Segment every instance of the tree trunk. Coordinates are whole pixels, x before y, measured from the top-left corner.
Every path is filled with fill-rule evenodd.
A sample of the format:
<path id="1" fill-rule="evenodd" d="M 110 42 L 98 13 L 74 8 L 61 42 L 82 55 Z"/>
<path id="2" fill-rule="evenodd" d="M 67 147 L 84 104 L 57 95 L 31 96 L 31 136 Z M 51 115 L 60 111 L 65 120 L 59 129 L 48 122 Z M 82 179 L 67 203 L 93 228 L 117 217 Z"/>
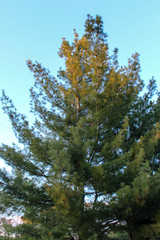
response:
<path id="1" fill-rule="evenodd" d="M 129 239 L 132 240 L 136 240 L 135 235 L 134 226 L 132 222 L 131 220 L 131 222 L 127 222 L 128 229 Z"/>

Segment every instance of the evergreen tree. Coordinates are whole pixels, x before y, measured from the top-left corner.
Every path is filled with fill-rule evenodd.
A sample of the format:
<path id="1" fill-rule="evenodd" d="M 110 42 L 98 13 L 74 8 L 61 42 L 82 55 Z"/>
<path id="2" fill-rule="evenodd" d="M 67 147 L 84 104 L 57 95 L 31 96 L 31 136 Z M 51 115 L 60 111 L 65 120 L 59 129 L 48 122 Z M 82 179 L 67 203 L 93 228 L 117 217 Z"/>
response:
<path id="1" fill-rule="evenodd" d="M 116 228 L 128 232 L 131 240 L 146 239 L 158 234 L 160 201 L 160 179 L 159 168 L 160 130 L 159 121 L 160 97 L 156 102 L 152 99 L 155 94 L 156 87 L 155 80 L 151 79 L 148 88 L 148 93 L 139 95 L 145 86 L 140 76 L 139 54 L 134 54 L 128 61 L 128 66 L 119 66 L 118 59 L 118 50 L 115 48 L 113 55 L 109 57 L 109 50 L 101 18 L 97 15 L 95 19 L 88 15 L 85 25 L 85 33 L 80 39 L 76 31 L 74 31 L 74 40 L 72 45 L 64 38 L 58 55 L 65 60 L 65 69 L 60 69 L 58 73 L 58 79 L 50 75 L 49 71 L 37 62 L 27 61 L 27 65 L 33 73 L 35 80 L 34 86 L 30 89 L 31 101 L 31 110 L 35 115 L 35 122 L 32 127 L 24 115 L 18 113 L 12 102 L 3 92 L 2 101 L 4 110 L 8 115 L 11 121 L 13 129 L 19 141 L 24 147 L 2 145 L 0 149 L 0 155 L 12 169 L 11 175 L 1 169 L 1 205 L 3 210 L 19 211 L 23 214 L 24 224 L 18 228 L 19 234 L 32 236 L 39 240 L 44 235 L 51 239 L 103 239 L 107 238 L 109 231 Z"/>

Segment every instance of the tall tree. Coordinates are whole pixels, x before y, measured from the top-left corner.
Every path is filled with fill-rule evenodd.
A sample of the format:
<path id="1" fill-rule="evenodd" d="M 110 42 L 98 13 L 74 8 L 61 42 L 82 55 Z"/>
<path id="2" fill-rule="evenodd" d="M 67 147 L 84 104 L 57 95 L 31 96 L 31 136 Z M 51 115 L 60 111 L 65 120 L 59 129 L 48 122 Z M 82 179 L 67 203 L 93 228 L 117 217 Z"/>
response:
<path id="1" fill-rule="evenodd" d="M 60 69 L 58 73 L 58 80 L 50 75 L 49 71 L 37 62 L 27 61 L 29 69 L 33 72 L 35 83 L 30 91 L 31 97 L 31 110 L 35 115 L 35 123 L 31 127 L 25 116 L 18 113 L 12 102 L 3 92 L 2 101 L 4 110 L 9 116 L 15 133 L 19 141 L 24 147 L 1 145 L 0 155 L 12 169 L 11 175 L 1 169 L 1 204 L 4 210 L 20 211 L 23 215 L 25 225 L 20 230 L 22 234 L 29 233 L 40 240 L 42 233 L 51 238 L 58 239 L 68 238 L 73 239 L 105 239 L 111 229 L 117 228 L 127 230 L 131 240 L 146 239 L 157 233 L 156 227 L 159 222 L 160 193 L 159 184 L 160 179 L 159 170 L 160 129 L 159 122 L 159 97 L 156 103 L 153 99 L 156 90 L 155 80 L 151 79 L 148 88 L 148 92 L 142 96 L 141 92 L 144 88 L 144 84 L 140 77 L 139 54 L 134 54 L 128 62 L 128 66 L 119 66 L 118 59 L 118 50 L 114 49 L 114 55 L 110 56 L 101 18 L 97 15 L 95 19 L 88 15 L 85 25 L 85 33 L 80 39 L 76 31 L 74 31 L 74 40 L 72 45 L 64 38 L 58 55 L 65 60 L 65 69 Z"/>

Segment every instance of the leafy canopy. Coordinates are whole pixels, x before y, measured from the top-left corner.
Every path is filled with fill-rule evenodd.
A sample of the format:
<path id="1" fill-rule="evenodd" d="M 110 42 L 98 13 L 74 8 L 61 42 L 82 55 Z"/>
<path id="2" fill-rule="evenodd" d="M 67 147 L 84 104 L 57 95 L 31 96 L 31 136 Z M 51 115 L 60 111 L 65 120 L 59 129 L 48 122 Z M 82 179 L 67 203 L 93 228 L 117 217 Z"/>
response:
<path id="1" fill-rule="evenodd" d="M 139 54 L 135 53 L 128 61 L 128 66 L 120 66 L 118 60 L 118 50 L 115 49 L 112 56 L 109 55 L 107 36 L 104 32 L 102 19 L 98 16 L 95 19 L 89 15 L 85 23 L 85 34 L 80 38 L 74 29 L 74 39 L 72 45 L 63 37 L 59 55 L 65 62 L 65 69 L 60 69 L 56 78 L 51 75 L 49 70 L 45 68 L 39 63 L 28 60 L 27 64 L 35 79 L 35 85 L 30 89 L 31 103 L 31 110 L 35 116 L 35 123 L 31 126 L 23 114 L 18 113 L 11 100 L 3 91 L 2 99 L 3 109 L 8 115 L 17 138 L 24 147 L 2 145 L 0 149 L 0 157 L 4 159 L 7 164 L 12 167 L 12 173 L 8 173 L 1 169 L 0 176 L 1 195 L 0 200 L 3 211 L 20 212 L 23 216 L 24 224 L 17 227 L 17 232 L 24 236 L 30 236 L 40 240 L 45 235 L 49 239 L 62 239 L 66 238 L 75 239 L 105 239 L 110 231 L 120 230 L 129 232 L 130 239 L 144 239 L 160 232 L 156 229 L 159 225 L 160 189 L 159 159 L 160 153 L 160 129 L 159 120 L 160 98 L 154 101 L 156 86 L 154 78 L 149 81 L 148 92 L 142 95 L 144 84 L 140 76 Z"/>

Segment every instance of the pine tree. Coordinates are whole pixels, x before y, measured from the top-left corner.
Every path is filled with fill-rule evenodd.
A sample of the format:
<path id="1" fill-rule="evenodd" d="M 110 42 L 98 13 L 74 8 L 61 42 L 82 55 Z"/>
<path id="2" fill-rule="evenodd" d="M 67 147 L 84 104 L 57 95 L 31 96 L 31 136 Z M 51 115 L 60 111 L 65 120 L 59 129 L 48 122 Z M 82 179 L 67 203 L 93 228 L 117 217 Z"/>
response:
<path id="1" fill-rule="evenodd" d="M 39 63 L 28 60 L 27 64 L 35 79 L 35 85 L 30 89 L 31 101 L 31 110 L 35 116 L 35 122 L 32 127 L 24 115 L 18 113 L 12 102 L 3 92 L 2 101 L 4 110 L 8 115 L 11 121 L 13 129 L 19 141 L 24 147 L 1 145 L 0 155 L 12 169 L 11 175 L 1 169 L 1 205 L 4 210 L 23 213 L 24 225 L 18 228 L 21 235 L 28 235 L 41 239 L 42 234 L 51 239 L 105 239 L 110 230 L 117 228 L 128 231 L 131 240 L 146 239 L 158 233 L 160 201 L 159 183 L 160 179 L 159 170 L 160 129 L 159 122 L 159 97 L 156 103 L 152 98 L 155 94 L 156 87 L 155 80 L 151 78 L 148 91 L 145 95 L 140 94 L 144 88 L 144 84 L 140 76 L 140 69 L 139 56 L 136 52 L 128 61 L 128 66 L 119 66 L 118 59 L 118 50 L 115 48 L 113 55 L 109 56 L 107 37 L 103 30 L 103 22 L 98 15 L 95 19 L 88 15 L 85 25 L 85 34 L 80 38 L 74 29 L 74 42 L 70 44 L 64 37 L 58 55 L 65 60 L 65 69 L 60 69 L 58 73 L 58 79 L 52 76 L 49 71 Z"/>

